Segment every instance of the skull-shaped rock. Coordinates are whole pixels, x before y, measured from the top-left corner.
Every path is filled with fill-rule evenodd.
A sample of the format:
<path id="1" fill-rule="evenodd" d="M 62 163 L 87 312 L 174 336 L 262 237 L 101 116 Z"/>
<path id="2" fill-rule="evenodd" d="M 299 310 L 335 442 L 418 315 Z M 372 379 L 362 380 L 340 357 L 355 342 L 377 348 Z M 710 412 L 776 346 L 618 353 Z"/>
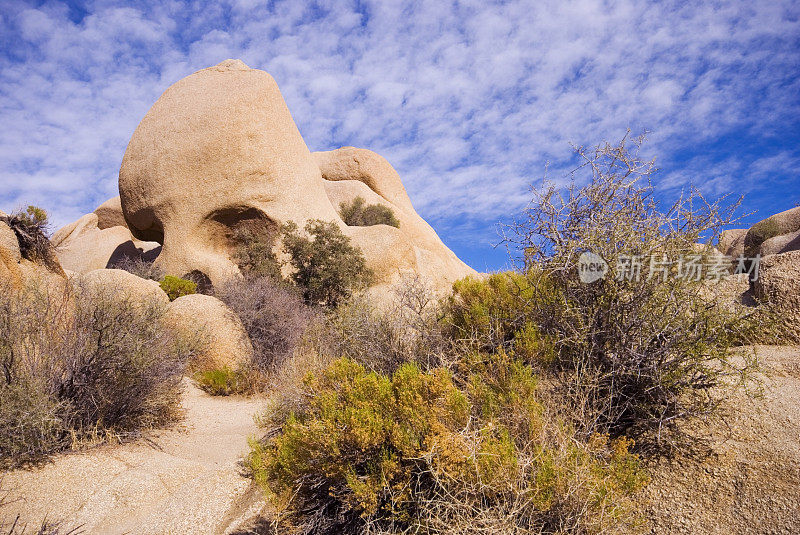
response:
<path id="1" fill-rule="evenodd" d="M 386 286 L 404 272 L 430 273 L 437 288 L 475 271 L 458 260 L 415 212 L 395 171 L 385 160 L 367 150 L 347 149 L 312 155 L 301 136 L 273 78 L 264 71 L 251 69 L 239 60 L 226 60 L 218 65 L 194 73 L 168 88 L 138 125 L 124 155 L 119 180 L 122 209 L 132 235 L 141 240 L 156 241 L 164 245 L 156 263 L 163 272 L 180 275 L 200 270 L 215 284 L 239 273 L 233 260 L 232 229 L 241 224 L 278 225 L 292 220 L 302 228 L 309 219 L 335 221 L 362 251 L 376 275 L 376 283 Z M 333 204 L 359 196 L 388 205 L 399 213 L 400 229 L 381 224 L 373 227 L 348 227 L 342 222 Z"/>

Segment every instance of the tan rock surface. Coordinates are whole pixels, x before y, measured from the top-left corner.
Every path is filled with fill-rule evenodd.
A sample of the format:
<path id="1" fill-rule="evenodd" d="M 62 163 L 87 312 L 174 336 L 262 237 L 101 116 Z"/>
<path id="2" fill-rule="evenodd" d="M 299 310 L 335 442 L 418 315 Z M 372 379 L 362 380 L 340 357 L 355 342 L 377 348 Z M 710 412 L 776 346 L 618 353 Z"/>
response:
<path id="1" fill-rule="evenodd" d="M 187 337 L 201 336 L 203 352 L 198 358 L 201 365 L 216 368 L 227 367 L 234 369 L 248 362 L 252 352 L 252 347 L 239 318 L 220 300 L 210 295 L 195 294 L 180 297 L 169 304 L 165 318 L 167 323 Z"/>
<path id="2" fill-rule="evenodd" d="M 778 236 L 768 239 L 761 243 L 759 250 L 762 257 L 773 254 L 778 254 L 793 251 L 800 250 L 800 230 L 794 232 Z"/>
<path id="3" fill-rule="evenodd" d="M 2 489 L 10 493 L 9 502 L 0 513 L 0 523 L 19 515 L 22 522 L 34 527 L 45 517 L 51 521 L 60 521 L 65 529 L 82 526 L 81 534 L 206 534 L 229 533 L 263 506 L 260 494 L 243 475 L 240 460 L 247 451 L 247 437 L 258 433 L 252 417 L 265 405 L 261 398 L 211 397 L 187 382 L 183 403 L 186 418 L 176 429 L 149 433 L 146 438 L 132 443 L 103 446 L 81 453 L 59 455 L 50 463 L 36 469 L 8 472 L 3 478 Z"/>
<path id="4" fill-rule="evenodd" d="M 356 180 L 364 183 L 373 191 L 393 206 L 414 212 L 413 207 L 398 173 L 385 158 L 370 150 L 351 147 L 343 147 L 332 151 L 322 151 L 313 153 L 314 158 L 320 168 L 323 178 L 329 181 Z"/>
<path id="5" fill-rule="evenodd" d="M 94 212 L 98 218 L 98 227 L 100 230 L 118 226 L 127 227 L 121 205 L 121 201 L 119 195 L 106 201 L 97 208 Z"/>
<path id="6" fill-rule="evenodd" d="M 717 248 L 725 255 L 733 258 L 737 258 L 744 253 L 744 239 L 749 229 L 731 229 L 722 232 L 720 235 Z"/>
<path id="7" fill-rule="evenodd" d="M 726 406 L 729 426 L 721 423 L 711 430 L 715 443 L 708 456 L 676 456 L 658 461 L 651 469 L 652 480 L 641 496 L 651 533 L 723 535 L 770 534 L 800 534 L 800 399 L 800 347 L 758 346 L 757 351 L 762 364 L 769 370 L 763 398 L 738 397 Z"/>
<path id="8" fill-rule="evenodd" d="M 744 248 L 745 256 L 752 257 L 759 253 L 760 247 L 764 241 L 774 237 L 792 233 L 796 231 L 800 230 L 800 207 L 796 207 L 771 216 L 753 225 L 748 231 L 744 241 Z"/>
<path id="9" fill-rule="evenodd" d="M 117 269 L 98 269 L 80 275 L 70 280 L 75 284 L 79 284 L 90 293 L 111 293 L 117 298 L 134 302 L 152 301 L 165 305 L 169 304 L 169 299 L 157 282 L 141 278 L 126 271 Z"/>
<path id="10" fill-rule="evenodd" d="M 424 277 L 437 292 L 449 291 L 455 281 L 468 275 L 474 275 L 475 271 L 460 260 L 440 239 L 428 223 L 417 214 L 410 203 L 393 204 L 371 189 L 368 184 L 359 180 L 325 181 L 325 189 L 332 204 L 338 209 L 341 203 L 349 203 L 358 196 L 364 198 L 367 204 L 379 204 L 391 208 L 400 224 L 397 229 L 382 224 L 370 227 L 345 227 L 344 231 L 363 251 L 370 267 L 377 275 L 377 284 L 389 285 L 397 282 L 403 273 L 417 273 Z"/>
<path id="11" fill-rule="evenodd" d="M 240 61 L 230 60 L 195 73 L 169 87 L 153 106 L 136 129 L 126 151 L 120 172 L 120 188 L 122 207 L 133 234 L 143 240 L 163 241 L 164 248 L 156 263 L 167 273 L 179 275 L 195 270 L 203 271 L 215 284 L 237 273 L 236 267 L 230 261 L 230 228 L 243 219 L 254 218 L 281 223 L 292 219 L 302 227 L 308 219 L 337 220 L 336 212 L 327 200 L 319 170 L 294 123 L 275 81 L 264 71 L 250 69 Z"/>
<path id="12" fill-rule="evenodd" d="M 758 300 L 769 302 L 774 306 L 785 326 L 800 337 L 800 251 L 793 251 L 785 253 L 766 256 L 760 262 L 758 279 L 753 283 L 754 294 Z"/>
<path id="13" fill-rule="evenodd" d="M 154 258 L 158 252 L 159 244 L 154 242 L 143 242 L 135 239 L 127 227 L 119 226 L 101 227 L 98 213 L 90 213 L 58 230 L 50 240 L 56 248 L 56 253 L 63 267 L 75 272 L 84 273 L 94 270 L 113 267 L 115 263 L 126 257 L 137 258 L 151 253 Z"/>
<path id="14" fill-rule="evenodd" d="M 218 65 L 197 72 L 177 82 L 164 92 L 136 129 L 126 151 L 120 172 L 121 205 L 130 229 L 136 238 L 164 243 L 155 265 L 166 273 L 180 276 L 197 269 L 217 284 L 239 273 L 231 258 L 233 229 L 242 224 L 278 225 L 293 220 L 301 229 L 310 218 L 343 224 L 336 210 L 339 201 L 362 191 L 395 209 L 402 224 L 399 233 L 394 229 L 344 229 L 363 250 L 381 284 L 409 270 L 427 273 L 435 287 L 448 289 L 453 280 L 475 272 L 458 260 L 415 212 L 396 171 L 383 158 L 368 150 L 348 148 L 312 155 L 308 150 L 271 75 L 235 60 L 226 60 Z"/>

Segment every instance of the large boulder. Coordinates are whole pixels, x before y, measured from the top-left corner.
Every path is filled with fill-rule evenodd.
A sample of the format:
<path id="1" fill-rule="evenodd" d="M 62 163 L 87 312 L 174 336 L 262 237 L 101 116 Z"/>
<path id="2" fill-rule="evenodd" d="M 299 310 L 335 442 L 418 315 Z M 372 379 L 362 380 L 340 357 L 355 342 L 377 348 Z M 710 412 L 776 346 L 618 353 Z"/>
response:
<path id="1" fill-rule="evenodd" d="M 793 232 L 773 237 L 768 239 L 761 243 L 759 250 L 762 257 L 769 255 L 783 253 L 793 251 L 800 250 L 800 230 Z"/>
<path id="2" fill-rule="evenodd" d="M 126 271 L 118 269 L 98 269 L 76 276 L 71 279 L 74 285 L 79 285 L 90 295 L 108 295 L 118 300 L 133 303 L 153 303 L 164 306 L 169 305 L 169 298 L 156 281 L 141 278 Z"/>
<path id="3" fill-rule="evenodd" d="M 723 231 L 720 235 L 717 248 L 725 255 L 735 259 L 744 254 L 744 239 L 749 229 L 731 229 Z"/>
<path id="4" fill-rule="evenodd" d="M 312 155 L 305 144 L 272 77 L 237 60 L 228 60 L 192 74 L 167 89 L 144 117 L 131 138 L 122 163 L 119 180 L 121 205 L 127 225 L 136 239 L 156 241 L 164 245 L 155 267 L 166 273 L 180 275 L 199 271 L 217 284 L 240 273 L 232 259 L 237 231 L 242 226 L 276 227 L 291 220 L 302 228 L 310 218 L 336 222 L 364 252 L 369 266 L 376 274 L 376 283 L 385 287 L 410 270 L 425 274 L 434 287 L 448 288 L 453 280 L 474 272 L 444 246 L 429 226 L 414 211 L 397 174 L 383 158 L 371 152 L 352 148 Z M 401 222 L 400 230 L 383 225 L 374 228 L 346 227 L 335 210 L 341 200 L 351 199 L 358 193 L 396 209 Z"/>
<path id="5" fill-rule="evenodd" d="M 796 207 L 771 216 L 757 223 L 750 228 L 747 233 L 744 240 L 744 253 L 746 257 L 754 257 L 761 252 L 760 249 L 762 244 L 766 241 L 772 238 L 789 234 L 800 230 L 800 207 Z"/>
<path id="6" fill-rule="evenodd" d="M 97 224 L 99 229 L 106 229 L 119 226 L 128 228 L 122 210 L 120 197 L 116 196 L 106 201 L 97 208 L 94 212 L 98 219 Z"/>
<path id="7" fill-rule="evenodd" d="M 160 244 L 153 242 L 143 242 L 134 238 L 127 227 L 118 225 L 108 226 L 109 222 L 119 222 L 109 217 L 108 209 L 102 212 L 103 220 L 96 212 L 88 214 L 58 230 L 50 240 L 56 248 L 56 253 L 63 267 L 77 273 L 85 273 L 99 269 L 112 268 L 125 258 L 144 258 L 153 260 L 159 252 Z"/>
<path id="8" fill-rule="evenodd" d="M 166 312 L 165 320 L 169 326 L 190 342 L 194 339 L 200 342 L 201 352 L 198 356 L 199 367 L 209 369 L 226 367 L 236 369 L 248 363 L 253 350 L 250 341 L 240 320 L 224 303 L 215 297 L 199 294 L 181 296 L 171 303 Z"/>
<path id="9" fill-rule="evenodd" d="M 785 253 L 766 256 L 760 261 L 758 277 L 753 283 L 753 290 L 757 299 L 763 302 L 769 302 L 774 308 L 787 333 L 794 333 L 795 337 L 800 339 L 800 251 L 792 251 Z"/>

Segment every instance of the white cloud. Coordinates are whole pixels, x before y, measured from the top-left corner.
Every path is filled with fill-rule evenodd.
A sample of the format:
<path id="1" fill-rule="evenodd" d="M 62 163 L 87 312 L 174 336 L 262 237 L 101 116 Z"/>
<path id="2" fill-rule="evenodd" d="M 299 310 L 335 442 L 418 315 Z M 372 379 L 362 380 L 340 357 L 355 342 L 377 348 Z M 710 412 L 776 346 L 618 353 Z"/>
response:
<path id="1" fill-rule="evenodd" d="M 588 144 L 621 137 L 627 127 L 652 130 L 650 149 L 670 171 L 663 184 L 674 189 L 702 176 L 709 192 L 742 187 L 729 174 L 768 171 L 798 158 L 797 152 L 755 157 L 728 151 L 703 155 L 716 140 L 740 132 L 758 139 L 774 135 L 776 126 L 797 122 L 800 88 L 796 55 L 799 9 L 791 2 L 684 3 L 587 0 L 491 3 L 475 0 L 453 3 L 333 2 L 313 10 L 301 2 L 279 1 L 268 6 L 242 0 L 233 6 L 170 3 L 133 8 L 98 3 L 80 23 L 71 21 L 65 8 L 12 6 L 2 18 L 6 31 L 18 36 L 21 44 L 0 60 L 0 164 L 5 171 L 0 187 L 0 207 L 6 210 L 23 201 L 49 206 L 59 224 L 68 222 L 115 194 L 118 168 L 130 134 L 149 107 L 169 84 L 200 68 L 234 56 L 275 76 L 299 127 L 312 151 L 350 145 L 373 149 L 387 157 L 400 172 L 418 210 L 439 229 L 463 230 L 485 235 L 492 222 L 517 210 L 526 201 L 528 183 L 542 175 L 547 161 L 560 170 L 570 158 L 569 142 Z M 689 151 L 686 165 L 675 158 Z"/>

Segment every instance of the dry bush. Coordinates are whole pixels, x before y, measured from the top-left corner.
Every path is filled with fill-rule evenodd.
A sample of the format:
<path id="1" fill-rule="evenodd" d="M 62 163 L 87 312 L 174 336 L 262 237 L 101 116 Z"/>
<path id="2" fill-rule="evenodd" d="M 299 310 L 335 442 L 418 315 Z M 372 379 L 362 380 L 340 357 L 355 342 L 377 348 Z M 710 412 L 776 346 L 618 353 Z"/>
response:
<path id="1" fill-rule="evenodd" d="M 144 279 L 159 281 L 163 279 L 165 274 L 159 268 L 155 267 L 153 261 L 139 256 L 123 256 L 115 260 L 108 269 L 118 269 L 126 271 Z"/>
<path id="2" fill-rule="evenodd" d="M 55 251 L 48 238 L 49 223 L 46 212 L 42 209 L 31 205 L 25 210 L 17 211 L 7 217 L 0 217 L 0 221 L 5 222 L 9 226 L 16 236 L 22 257 L 28 260 L 45 265 L 49 270 L 59 273 L 63 271 L 56 256 Z"/>
<path id="3" fill-rule="evenodd" d="M 606 144 L 592 150 L 576 149 L 583 163 L 575 173 L 585 172 L 584 187 L 574 183 L 563 194 L 552 185 L 534 191 L 534 199 L 521 220 L 510 226 L 506 240 L 519 251 L 520 274 L 527 279 L 528 289 L 519 295 L 519 314 L 554 346 L 554 354 L 545 371 L 559 380 L 566 405 L 575 406 L 576 420 L 589 433 L 597 431 L 633 435 L 642 443 L 665 445 L 681 438 L 677 425 L 683 419 L 713 415 L 727 386 L 743 384 L 756 366 L 752 357 L 742 363 L 731 360 L 729 349 L 749 329 L 746 313 L 721 304 L 712 293 L 704 290 L 704 281 L 679 276 L 673 263 L 651 277 L 648 262 L 643 265 L 640 278 L 621 277 L 626 257 L 678 259 L 681 255 L 698 254 L 704 264 L 710 257 L 710 246 L 698 251 L 695 244 L 703 239 L 711 240 L 732 220 L 738 201 L 726 206 L 724 198 L 711 203 L 695 190 L 662 211 L 654 197 L 650 179 L 654 164 L 637 156 L 642 138 L 629 142 L 626 138 L 617 146 Z M 578 256 L 587 251 L 601 256 L 615 272 L 589 284 L 579 281 Z"/>
<path id="4" fill-rule="evenodd" d="M 165 424 L 177 418 L 182 376 L 190 353 L 162 324 L 163 304 L 143 301 L 130 302 L 115 295 L 114 290 L 96 291 L 79 286 L 58 291 L 42 286 L 31 286 L 20 292 L 3 292 L 0 298 L 0 401 L 0 457 L 3 464 L 20 464 L 74 445 L 88 438 L 108 435 L 127 436 L 143 428 Z"/>
<path id="5" fill-rule="evenodd" d="M 315 317 L 314 311 L 305 305 L 300 297 L 291 289 L 268 276 L 231 280 L 217 290 L 217 296 L 239 317 L 253 345 L 253 365 L 255 369 L 265 373 L 271 373 L 278 369 L 283 362 L 290 357 L 300 342 L 306 329 Z"/>
<path id="6" fill-rule="evenodd" d="M 365 294 L 358 294 L 327 315 L 325 336 L 320 339 L 321 343 L 316 346 L 317 351 L 337 357 L 348 357 L 376 371 L 391 373 L 404 363 L 413 362 L 425 370 L 440 366 L 447 360 L 452 348 L 439 323 L 441 308 L 430 287 L 419 275 L 406 275 L 392 289 L 392 296 L 384 303 L 377 305 Z"/>

